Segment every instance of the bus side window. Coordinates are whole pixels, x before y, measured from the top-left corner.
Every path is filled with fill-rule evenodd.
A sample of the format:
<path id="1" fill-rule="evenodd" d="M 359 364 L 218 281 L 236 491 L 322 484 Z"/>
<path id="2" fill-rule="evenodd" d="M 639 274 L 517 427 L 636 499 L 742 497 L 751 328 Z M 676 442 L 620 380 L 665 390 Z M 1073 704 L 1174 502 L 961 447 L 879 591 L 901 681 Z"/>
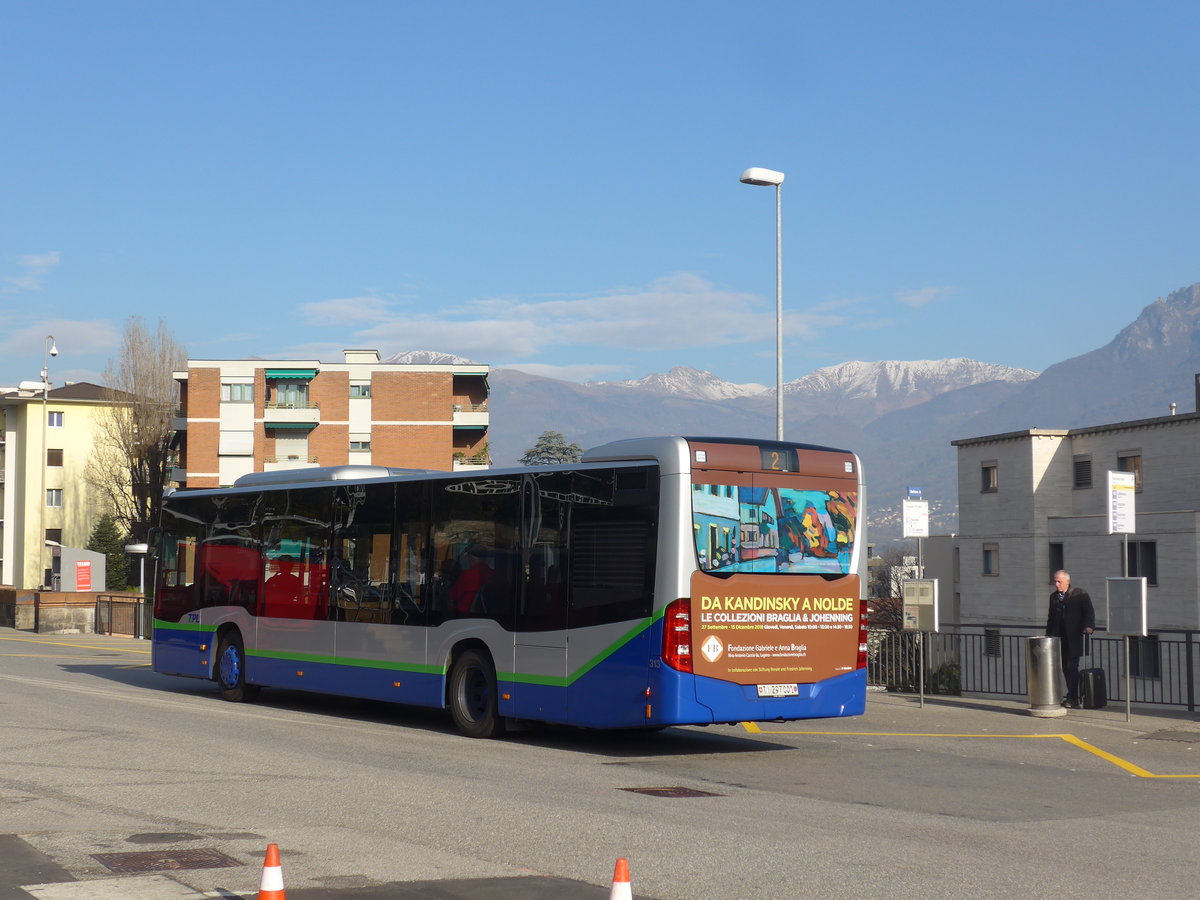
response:
<path id="1" fill-rule="evenodd" d="M 212 511 L 207 538 L 201 546 L 198 554 L 203 576 L 203 594 L 200 605 L 210 607 L 239 606 L 253 613 L 257 605 L 259 542 L 255 525 L 258 513 L 258 495 L 244 494 L 211 499 Z"/>
<path id="2" fill-rule="evenodd" d="M 519 479 L 508 477 L 484 480 L 458 479 L 438 484 L 433 497 L 431 542 L 436 568 L 431 624 L 453 617 L 485 617 L 494 619 L 506 627 L 511 627 L 517 580 L 518 521 L 520 508 Z M 476 571 L 458 590 L 454 586 L 463 573 L 479 564 L 487 567 Z M 474 559 L 469 551 L 482 544 L 482 553 Z M 469 598 L 464 594 L 473 582 L 480 582 Z"/>
<path id="3" fill-rule="evenodd" d="M 286 570 L 298 579 L 298 583 L 285 580 L 278 591 L 264 593 L 261 614 L 270 617 L 315 620 L 328 619 L 330 607 L 328 603 L 332 502 L 331 490 L 322 488 L 273 491 L 264 497 L 266 508 L 263 519 L 262 577 L 265 585 Z"/>
<path id="4" fill-rule="evenodd" d="M 586 496 L 588 480 L 574 472 L 544 472 L 525 475 L 524 506 L 522 527 L 528 541 L 523 576 L 523 593 L 516 627 L 522 631 L 557 631 L 567 628 L 567 585 L 569 566 L 568 529 L 579 480 L 583 493 L 579 496 Z"/>
<path id="5" fill-rule="evenodd" d="M 569 576 L 570 600 L 568 623 L 572 628 L 626 620 L 651 615 L 657 551 L 657 482 L 646 469 L 634 468 L 607 474 L 591 486 L 592 503 L 576 503 L 571 521 L 571 567 Z"/>
<path id="6" fill-rule="evenodd" d="M 330 576 L 335 618 L 339 620 L 384 624 L 405 619 L 395 617 L 392 572 L 392 541 L 395 495 L 394 486 L 389 483 L 337 488 L 335 507 L 336 530 Z"/>

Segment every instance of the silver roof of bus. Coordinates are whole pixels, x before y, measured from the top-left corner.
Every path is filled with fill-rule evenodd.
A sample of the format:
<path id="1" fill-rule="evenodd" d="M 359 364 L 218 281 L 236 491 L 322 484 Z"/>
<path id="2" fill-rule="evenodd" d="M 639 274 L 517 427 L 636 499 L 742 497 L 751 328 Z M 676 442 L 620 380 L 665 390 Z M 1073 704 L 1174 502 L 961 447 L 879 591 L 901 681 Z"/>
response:
<path id="1" fill-rule="evenodd" d="M 255 472 L 242 475 L 234 481 L 234 487 L 275 486 L 290 484 L 334 482 L 335 481 L 352 481 L 390 477 L 403 474 L 425 474 L 428 470 L 391 468 L 371 465 L 341 465 L 343 466 L 310 467 L 280 470 L 268 472 Z"/>
<path id="2" fill-rule="evenodd" d="M 586 451 L 582 458 L 582 462 L 606 462 L 640 460 L 658 460 L 663 475 L 680 474 L 690 471 L 687 439 L 680 437 L 646 437 L 620 440 L 604 444 Z"/>

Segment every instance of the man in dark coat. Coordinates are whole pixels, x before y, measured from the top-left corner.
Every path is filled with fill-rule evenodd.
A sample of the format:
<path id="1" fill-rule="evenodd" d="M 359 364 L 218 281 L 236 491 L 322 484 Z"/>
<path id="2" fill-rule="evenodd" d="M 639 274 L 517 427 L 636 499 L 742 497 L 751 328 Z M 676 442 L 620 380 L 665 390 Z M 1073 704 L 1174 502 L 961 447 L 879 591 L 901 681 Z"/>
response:
<path id="1" fill-rule="evenodd" d="M 1053 583 L 1056 589 L 1050 596 L 1046 635 L 1060 638 L 1061 663 L 1066 682 L 1067 695 L 1064 704 L 1067 708 L 1077 708 L 1079 704 L 1079 659 L 1083 655 L 1084 635 L 1093 633 L 1095 625 L 1095 615 L 1092 601 L 1087 592 L 1070 586 L 1070 574 L 1063 569 L 1054 574 Z"/>

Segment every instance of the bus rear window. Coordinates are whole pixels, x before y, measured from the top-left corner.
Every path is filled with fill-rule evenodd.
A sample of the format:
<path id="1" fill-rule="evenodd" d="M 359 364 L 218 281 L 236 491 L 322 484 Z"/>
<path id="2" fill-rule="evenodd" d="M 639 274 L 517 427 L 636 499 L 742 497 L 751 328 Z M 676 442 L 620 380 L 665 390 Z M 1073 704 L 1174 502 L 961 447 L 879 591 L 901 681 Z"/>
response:
<path id="1" fill-rule="evenodd" d="M 842 575 L 852 572 L 857 492 L 850 491 L 701 483 L 693 485 L 692 501 L 695 544 L 700 569 L 717 575 L 747 572 Z"/>

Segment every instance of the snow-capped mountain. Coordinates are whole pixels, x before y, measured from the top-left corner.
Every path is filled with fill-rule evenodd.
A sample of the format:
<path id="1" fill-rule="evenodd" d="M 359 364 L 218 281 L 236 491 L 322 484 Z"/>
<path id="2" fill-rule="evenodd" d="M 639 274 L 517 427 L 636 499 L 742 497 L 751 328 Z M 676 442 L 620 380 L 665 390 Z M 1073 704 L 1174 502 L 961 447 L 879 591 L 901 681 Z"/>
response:
<path id="1" fill-rule="evenodd" d="M 820 369 L 784 386 L 785 433 L 787 440 L 853 449 L 861 455 L 869 484 L 868 501 L 876 541 L 898 536 L 895 512 L 907 486 L 920 486 L 933 505 L 935 530 L 954 531 L 957 475 L 953 440 L 1033 427 L 1069 427 L 1117 422 L 1195 409 L 1200 397 L 1192 399 L 1193 383 L 1200 370 L 1200 283 L 1181 289 L 1147 307 L 1109 345 L 1050 367 L 1044 374 L 962 358 L 917 361 L 849 362 Z M 774 438 L 774 386 L 733 384 L 700 369 L 678 367 L 636 380 L 579 384 L 531 375 L 514 369 L 492 368 L 489 439 L 492 458 L 497 465 L 513 465 L 543 431 L 554 430 L 584 447 L 635 435 L 678 434 Z M 463 364 L 468 361 L 446 354 L 422 351 L 394 355 L 387 362 Z"/>
<path id="2" fill-rule="evenodd" d="M 820 369 L 784 385 L 784 398 L 818 402 L 824 412 L 839 412 L 837 408 L 850 401 L 869 401 L 878 414 L 924 402 L 937 395 L 971 385 L 996 381 L 1020 385 L 1037 378 L 1038 372 L 960 358 L 938 360 L 862 362 L 852 361 Z M 718 401 L 773 395 L 773 388 L 756 383 L 738 384 L 726 381 L 707 371 L 681 366 L 664 373 L 655 373 L 636 380 L 591 382 L 586 386 L 623 387 L 678 397 Z"/>
<path id="3" fill-rule="evenodd" d="M 1038 377 L 1038 372 L 958 357 L 938 360 L 861 362 L 852 361 L 817 370 L 797 380 L 784 385 L 785 398 L 803 398 L 813 411 L 836 415 L 845 414 L 854 409 L 876 415 L 921 404 L 941 394 L 973 385 L 996 382 L 1020 386 Z"/>
<path id="4" fill-rule="evenodd" d="M 398 353 L 380 360 L 383 364 L 404 365 L 476 365 L 474 361 L 466 358 L 442 352 L 425 350 L 415 350 Z"/>
<path id="5" fill-rule="evenodd" d="M 736 384 L 724 380 L 706 371 L 678 365 L 666 373 L 655 373 L 639 379 L 613 382 L 591 382 L 590 385 L 626 387 L 654 393 L 709 400 L 723 400 L 762 395 L 768 392 L 768 388 L 758 383 Z"/>

